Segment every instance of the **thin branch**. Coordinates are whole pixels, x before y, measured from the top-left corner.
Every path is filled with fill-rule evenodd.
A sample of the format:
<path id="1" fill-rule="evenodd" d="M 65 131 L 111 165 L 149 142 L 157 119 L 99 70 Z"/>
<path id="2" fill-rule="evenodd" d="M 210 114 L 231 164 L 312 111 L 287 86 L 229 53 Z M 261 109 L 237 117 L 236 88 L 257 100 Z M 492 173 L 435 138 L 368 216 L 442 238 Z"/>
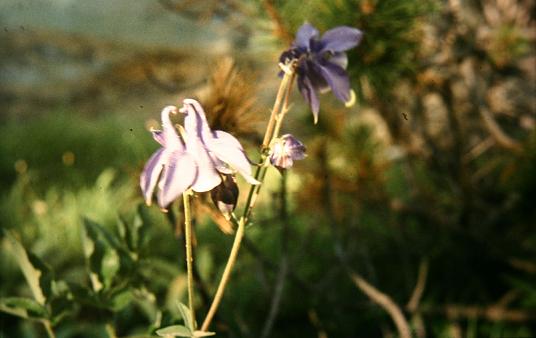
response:
<path id="1" fill-rule="evenodd" d="M 420 264 L 418 273 L 417 282 L 414 289 L 409 301 L 406 307 L 411 313 L 416 312 L 420 303 L 421 298 L 425 288 L 428 272 L 429 264 L 427 259 L 423 259 Z"/>
<path id="2" fill-rule="evenodd" d="M 499 146 L 505 149 L 518 153 L 522 151 L 522 146 L 515 140 L 506 134 L 495 120 L 490 112 L 485 107 L 481 107 L 479 111 L 485 127 Z"/>
<path id="3" fill-rule="evenodd" d="M 350 271 L 349 273 L 352 280 L 357 287 L 374 302 L 384 309 L 391 317 L 395 324 L 399 333 L 399 338 L 412 338 L 410 327 L 399 306 L 387 295 L 374 287 L 358 274 L 356 272 Z"/>
<path id="4" fill-rule="evenodd" d="M 288 263 L 286 257 L 284 256 L 280 264 L 280 268 L 277 277 L 276 284 L 273 291 L 272 300 L 269 312 L 262 331 L 261 337 L 266 338 L 270 336 L 275 320 L 279 311 L 281 301 L 286 279 L 288 268 Z"/>
<path id="5" fill-rule="evenodd" d="M 468 305 L 448 304 L 438 308 L 425 308 L 421 310 L 426 313 L 438 313 L 446 315 L 446 317 L 453 320 L 462 319 L 475 319 L 479 318 L 494 322 L 504 321 L 513 322 L 529 322 L 536 319 L 536 315 L 527 311 L 515 309 L 507 309 L 501 306 L 494 305 L 486 306 Z"/>

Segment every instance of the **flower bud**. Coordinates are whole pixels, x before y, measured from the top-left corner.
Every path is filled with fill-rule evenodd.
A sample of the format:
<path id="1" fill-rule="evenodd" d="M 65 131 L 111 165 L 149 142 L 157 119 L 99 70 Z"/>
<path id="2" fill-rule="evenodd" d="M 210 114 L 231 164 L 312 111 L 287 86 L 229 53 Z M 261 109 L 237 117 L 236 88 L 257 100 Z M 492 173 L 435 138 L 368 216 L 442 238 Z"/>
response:
<path id="1" fill-rule="evenodd" d="M 290 168 L 295 160 L 300 160 L 306 157 L 306 153 L 305 155 L 306 148 L 303 144 L 292 135 L 290 134 L 285 134 L 274 142 L 272 146 L 270 156 L 270 160 L 271 164 L 281 170 Z"/>
<path id="2" fill-rule="evenodd" d="M 231 218 L 232 213 L 236 207 L 239 191 L 236 181 L 233 175 L 227 175 L 223 176 L 221 184 L 220 184 L 210 191 L 212 200 L 215 205 L 222 213 L 224 217 L 228 220 Z"/>

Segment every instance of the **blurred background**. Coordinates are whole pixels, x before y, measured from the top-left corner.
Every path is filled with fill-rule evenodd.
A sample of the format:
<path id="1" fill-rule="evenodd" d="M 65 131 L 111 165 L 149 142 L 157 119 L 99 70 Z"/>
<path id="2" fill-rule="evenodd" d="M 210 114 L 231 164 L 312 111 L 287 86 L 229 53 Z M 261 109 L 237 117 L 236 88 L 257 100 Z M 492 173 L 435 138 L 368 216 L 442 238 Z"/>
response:
<path id="1" fill-rule="evenodd" d="M 0 324 L 0 337 L 46 337 L 47 325 L 59 337 L 150 337 L 157 328 L 182 322 L 175 301 L 187 302 L 181 208 L 175 205 L 169 214 L 143 205 L 137 182 L 143 165 L 157 146 L 147 130 L 159 126 L 160 110 L 189 96 L 201 100 L 213 128 L 236 134 L 254 160 L 277 89 L 278 55 L 289 46 L 298 27 L 308 21 L 323 31 L 343 24 L 363 30 L 362 44 L 349 52 L 349 72 L 357 103 L 348 109 L 329 93 L 321 96 L 320 122 L 314 126 L 311 112 L 295 89 L 283 133 L 292 133 L 307 146 L 308 157 L 283 176 L 274 169 L 270 172 L 228 288 L 212 328 L 221 337 L 405 337 L 400 325 L 408 325 L 411 337 L 536 337 L 536 189 L 536 65 L 534 3 L 529 0 L 143 0 L 137 1 L 3 0 L 0 6 Z M 232 228 L 219 214 L 205 195 L 195 197 L 196 312 L 199 320 L 206 314 L 233 241 Z M 240 180 L 242 200 L 248 186 Z"/>

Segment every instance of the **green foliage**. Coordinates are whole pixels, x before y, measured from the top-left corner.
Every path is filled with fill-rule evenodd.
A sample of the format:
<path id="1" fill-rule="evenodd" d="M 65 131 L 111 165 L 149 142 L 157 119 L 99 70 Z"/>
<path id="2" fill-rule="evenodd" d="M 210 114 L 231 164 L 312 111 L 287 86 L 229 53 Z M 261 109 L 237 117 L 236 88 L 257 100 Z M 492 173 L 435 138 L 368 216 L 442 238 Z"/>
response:
<path id="1" fill-rule="evenodd" d="M 198 338 L 216 335 L 214 332 L 209 332 L 197 330 L 195 328 L 195 324 L 192 317 L 191 318 L 190 310 L 187 306 L 182 303 L 177 302 L 177 306 L 180 312 L 180 314 L 184 322 L 184 325 L 173 325 L 162 328 L 156 331 L 157 335 L 164 337 L 187 337 Z"/>

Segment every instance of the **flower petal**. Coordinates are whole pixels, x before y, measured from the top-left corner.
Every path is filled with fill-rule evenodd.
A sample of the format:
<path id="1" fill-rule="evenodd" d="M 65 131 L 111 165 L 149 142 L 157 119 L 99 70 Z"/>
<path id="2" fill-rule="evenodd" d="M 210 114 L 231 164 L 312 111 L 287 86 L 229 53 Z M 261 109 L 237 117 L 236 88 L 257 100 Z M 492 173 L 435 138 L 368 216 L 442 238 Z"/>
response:
<path id="1" fill-rule="evenodd" d="M 185 148 L 184 147 L 177 133 L 173 124 L 170 119 L 169 114 L 176 114 L 177 110 L 176 106 L 167 106 L 162 110 L 161 115 L 163 131 L 162 138 L 163 136 L 163 142 L 166 148 L 181 150 Z M 161 142 L 157 139 L 156 139 L 159 143 Z"/>
<path id="2" fill-rule="evenodd" d="M 314 123 L 316 124 L 318 120 L 319 104 L 318 97 L 309 79 L 306 75 L 302 75 L 298 77 L 298 87 L 300 91 L 306 102 L 310 105 L 312 112 L 314 116 Z"/>
<path id="3" fill-rule="evenodd" d="M 328 61 L 331 63 L 335 64 L 344 69 L 346 69 L 348 64 L 348 58 L 345 52 L 337 52 L 335 53 L 329 57 Z"/>
<path id="4" fill-rule="evenodd" d="M 320 58 L 320 61 L 306 60 L 300 65 L 301 69 L 298 70 L 306 75 L 311 83 L 312 86 L 317 93 L 320 92 L 320 93 L 329 92 L 330 88 L 329 84 L 321 73 L 316 63 L 324 60 Z"/>
<path id="5" fill-rule="evenodd" d="M 185 130 L 189 134 L 193 136 L 195 135 L 205 141 L 208 139 L 212 138 L 211 131 L 207 121 L 205 113 L 202 107 L 197 100 L 190 99 L 186 99 L 183 101 L 184 105 L 181 111 L 186 114 L 184 121 Z"/>
<path id="6" fill-rule="evenodd" d="M 313 38 L 318 37 L 319 33 L 319 31 L 309 23 L 306 23 L 301 26 L 296 34 L 296 38 L 294 42 L 294 45 L 305 49 L 309 49 L 310 47 L 310 40 Z"/>
<path id="7" fill-rule="evenodd" d="M 285 153 L 289 156 L 294 160 L 303 160 L 306 156 L 306 149 L 305 145 L 291 134 L 284 134 L 281 138 L 284 142 Z"/>
<path id="8" fill-rule="evenodd" d="M 161 208 L 167 208 L 167 206 L 181 194 L 189 188 L 194 181 L 197 175 L 197 167 L 193 158 L 189 153 L 178 151 L 173 151 L 169 157 L 168 162 L 165 166 L 163 174 L 159 184 L 160 190 L 158 196 L 158 203 Z"/>
<path id="9" fill-rule="evenodd" d="M 215 139 L 225 143 L 229 145 L 240 149 L 243 150 L 243 148 L 239 141 L 232 135 L 226 132 L 218 130 L 214 130 L 213 133 Z"/>
<path id="10" fill-rule="evenodd" d="M 191 153 L 194 157 L 197 164 L 198 170 L 198 175 L 192 186 L 192 190 L 199 192 L 205 192 L 210 190 L 221 183 L 221 179 L 220 175 L 216 169 L 215 163 L 205 148 L 203 144 L 200 139 L 197 138 L 192 141 L 197 144 L 196 147 L 197 151 Z"/>
<path id="11" fill-rule="evenodd" d="M 327 31 L 323 35 L 321 39 L 321 48 L 319 53 L 330 52 L 342 52 L 352 48 L 358 45 L 361 40 L 363 35 L 361 31 L 355 28 L 344 26 L 340 26 Z"/>
<path id="12" fill-rule="evenodd" d="M 320 72 L 326 80 L 330 86 L 335 96 L 341 101 L 346 102 L 350 99 L 350 85 L 348 76 L 345 70 L 339 66 L 335 64 L 328 62 L 324 62 L 323 64 L 319 63 L 314 64 L 319 68 Z"/>
<path id="13" fill-rule="evenodd" d="M 160 148 L 153 154 L 147 162 L 141 174 L 140 179 L 140 185 L 146 204 L 150 206 L 152 199 L 152 195 L 157 182 L 159 176 L 168 157 L 168 153 L 166 152 L 164 148 Z"/>
<path id="14" fill-rule="evenodd" d="M 224 162 L 225 162 L 238 171 L 246 180 L 249 184 L 260 184 L 252 175 L 250 162 L 242 149 L 234 145 L 238 142 L 234 137 L 229 134 L 229 139 L 214 139 L 209 146 L 209 151 L 213 153 L 217 157 Z"/>
<path id="15" fill-rule="evenodd" d="M 165 138 L 164 136 L 164 132 L 160 130 L 152 130 L 151 132 L 154 140 L 164 147 L 166 146 Z"/>

